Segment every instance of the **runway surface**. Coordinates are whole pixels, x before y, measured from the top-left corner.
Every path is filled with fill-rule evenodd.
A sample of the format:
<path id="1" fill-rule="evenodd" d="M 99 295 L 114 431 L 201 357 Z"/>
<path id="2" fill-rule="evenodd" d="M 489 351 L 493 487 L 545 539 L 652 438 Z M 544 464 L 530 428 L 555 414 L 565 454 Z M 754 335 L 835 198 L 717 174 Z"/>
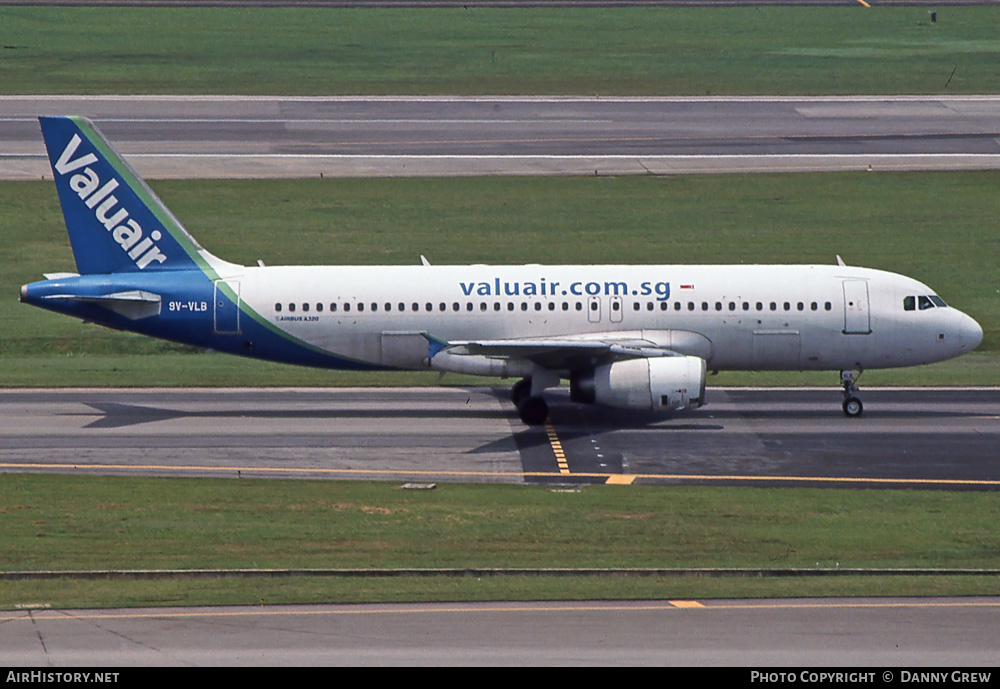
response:
<path id="1" fill-rule="evenodd" d="M 1000 96 L 728 97 L 339 97 L 0 96 L 0 179 L 38 179 L 49 174 L 36 117 L 45 114 L 79 114 L 91 117 L 140 173 L 149 177 L 295 177 L 316 176 L 533 174 L 672 174 L 704 172 L 844 170 L 1000 169 Z"/>
<path id="2" fill-rule="evenodd" d="M 818 668 L 845 666 L 872 675 L 863 682 L 884 683 L 907 680 L 896 670 L 886 676 L 881 668 L 927 667 L 992 670 L 1000 659 L 994 635 L 1000 620 L 1000 598 L 965 598 L 961 599 L 878 599 L 754 600 L 434 604 L 359 606 L 302 606 L 243 608 L 190 608 L 0 612 L 0 664 L 8 667 L 47 666 L 49 671 L 68 667 L 157 666 L 469 665 L 676 666 L 744 666 L 747 671 L 779 667 Z M 819 682 L 819 677 L 798 677 L 796 681 Z M 117 682 L 130 679 L 126 669 Z M 978 681 L 990 681 L 977 672 Z"/>
<path id="3" fill-rule="evenodd" d="M 841 413 L 839 389 L 709 389 L 704 409 L 666 419 L 572 404 L 565 389 L 550 391 L 551 424 L 529 428 L 520 422 L 504 388 L 9 390 L 0 395 L 0 471 L 263 478 L 357 479 L 570 484 L 702 484 L 1000 490 L 1000 390 L 861 390 L 867 408 L 862 418 L 850 419 Z"/>

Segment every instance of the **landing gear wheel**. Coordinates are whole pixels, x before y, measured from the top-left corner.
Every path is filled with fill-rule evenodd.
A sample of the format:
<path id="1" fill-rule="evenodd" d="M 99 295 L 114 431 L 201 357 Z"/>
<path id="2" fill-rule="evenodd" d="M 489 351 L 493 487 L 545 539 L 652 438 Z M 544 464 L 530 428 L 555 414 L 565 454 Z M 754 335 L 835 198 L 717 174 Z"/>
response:
<path id="1" fill-rule="evenodd" d="M 511 398 L 515 406 L 519 407 L 522 401 L 530 395 L 531 389 L 531 378 L 524 378 L 513 385 L 511 391 Z"/>
<path id="2" fill-rule="evenodd" d="M 863 411 L 863 405 L 860 399 L 852 396 L 845 399 L 842 406 L 845 414 L 849 417 L 857 417 L 861 415 Z"/>
<path id="3" fill-rule="evenodd" d="M 856 383 L 863 372 L 859 364 L 857 376 L 853 370 L 845 370 L 841 371 L 841 385 L 843 389 L 844 400 L 842 406 L 845 415 L 851 418 L 859 417 L 863 411 L 863 405 L 859 397 L 857 396 L 858 390 Z"/>
<path id="4" fill-rule="evenodd" d="M 518 405 L 518 411 L 521 421 L 530 426 L 535 426 L 544 424 L 548 417 L 548 405 L 542 397 L 525 397 Z"/>

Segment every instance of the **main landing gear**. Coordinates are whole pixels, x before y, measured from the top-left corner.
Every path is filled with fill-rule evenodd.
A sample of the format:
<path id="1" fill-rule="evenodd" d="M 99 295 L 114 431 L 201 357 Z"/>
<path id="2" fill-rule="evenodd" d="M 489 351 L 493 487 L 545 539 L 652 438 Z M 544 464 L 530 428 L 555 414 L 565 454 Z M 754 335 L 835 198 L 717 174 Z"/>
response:
<path id="1" fill-rule="evenodd" d="M 863 406 L 862 402 L 857 395 L 859 391 L 856 383 L 862 372 L 859 368 L 856 376 L 854 370 L 849 370 L 841 371 L 841 384 L 843 388 L 844 400 L 842 406 L 845 415 L 849 417 L 857 417 L 861 415 L 863 411 Z"/>
<path id="2" fill-rule="evenodd" d="M 517 382 L 512 388 L 511 393 L 512 401 L 517 408 L 520 419 L 527 425 L 543 425 L 548 417 L 548 405 L 541 396 L 531 396 L 532 388 L 532 378 L 526 378 Z"/>

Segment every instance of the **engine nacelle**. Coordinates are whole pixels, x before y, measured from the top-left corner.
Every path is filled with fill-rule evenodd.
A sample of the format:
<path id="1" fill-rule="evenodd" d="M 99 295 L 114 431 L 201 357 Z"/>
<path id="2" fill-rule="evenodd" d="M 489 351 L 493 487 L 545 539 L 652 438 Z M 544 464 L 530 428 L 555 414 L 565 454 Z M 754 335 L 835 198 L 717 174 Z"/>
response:
<path id="1" fill-rule="evenodd" d="M 571 377 L 571 397 L 572 401 L 615 408 L 654 411 L 681 410 L 699 407 L 703 405 L 706 374 L 706 361 L 698 357 L 677 356 L 633 359 L 597 367 L 594 371 Z"/>

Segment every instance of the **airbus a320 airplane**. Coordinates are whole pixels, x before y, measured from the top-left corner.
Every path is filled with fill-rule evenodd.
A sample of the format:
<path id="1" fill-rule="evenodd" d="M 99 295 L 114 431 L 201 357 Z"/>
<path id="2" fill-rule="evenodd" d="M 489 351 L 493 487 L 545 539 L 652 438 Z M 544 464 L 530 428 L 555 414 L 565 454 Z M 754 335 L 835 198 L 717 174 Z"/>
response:
<path id="1" fill-rule="evenodd" d="M 53 274 L 21 288 L 20 301 L 114 328 L 239 355 L 330 369 L 411 369 L 520 378 L 511 391 L 521 419 L 528 424 L 544 424 L 549 411 L 542 392 L 568 378 L 573 401 L 629 410 L 668 411 L 702 406 L 707 370 L 839 370 L 847 416 L 863 412 L 854 377 L 865 369 L 911 366 L 944 360 L 969 352 L 982 341 L 982 329 L 971 317 L 947 305 L 932 289 L 911 278 L 883 271 L 838 265 L 617 265 L 429 266 L 241 266 L 221 260 L 202 248 L 88 119 L 77 117 L 41 117 L 41 127 L 79 274 Z"/>

